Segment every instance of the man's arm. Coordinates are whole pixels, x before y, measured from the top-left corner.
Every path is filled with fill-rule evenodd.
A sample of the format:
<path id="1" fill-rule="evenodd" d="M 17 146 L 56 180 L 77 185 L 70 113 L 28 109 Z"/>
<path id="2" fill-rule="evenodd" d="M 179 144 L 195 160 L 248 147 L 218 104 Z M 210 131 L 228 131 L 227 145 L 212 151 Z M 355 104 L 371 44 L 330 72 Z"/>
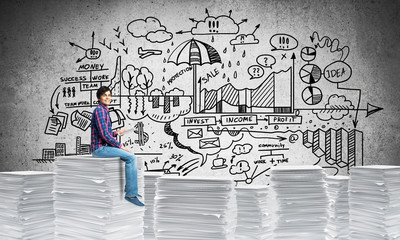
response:
<path id="1" fill-rule="evenodd" d="M 96 116 L 95 121 L 96 119 L 96 124 L 98 127 L 101 137 L 111 146 L 121 148 L 121 144 L 113 137 L 115 134 L 115 132 L 111 132 L 111 133 L 107 131 L 107 127 L 106 122 L 107 124 L 106 114 L 104 110 L 102 109 L 98 109 L 98 111 L 96 111 Z"/>

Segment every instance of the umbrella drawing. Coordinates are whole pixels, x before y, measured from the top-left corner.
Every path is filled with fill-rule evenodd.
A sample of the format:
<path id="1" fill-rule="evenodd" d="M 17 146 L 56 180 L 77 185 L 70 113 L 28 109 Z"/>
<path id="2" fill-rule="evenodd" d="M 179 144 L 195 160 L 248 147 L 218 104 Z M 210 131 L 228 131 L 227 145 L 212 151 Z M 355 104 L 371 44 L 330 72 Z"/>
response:
<path id="1" fill-rule="evenodd" d="M 199 81 L 197 81 L 197 65 L 221 63 L 221 59 L 219 54 L 214 48 L 207 44 L 198 40 L 192 38 L 180 44 L 171 54 L 167 62 L 172 62 L 177 65 L 185 63 L 192 66 L 193 76 L 193 113 L 199 113 L 201 109 L 200 92 Z"/>

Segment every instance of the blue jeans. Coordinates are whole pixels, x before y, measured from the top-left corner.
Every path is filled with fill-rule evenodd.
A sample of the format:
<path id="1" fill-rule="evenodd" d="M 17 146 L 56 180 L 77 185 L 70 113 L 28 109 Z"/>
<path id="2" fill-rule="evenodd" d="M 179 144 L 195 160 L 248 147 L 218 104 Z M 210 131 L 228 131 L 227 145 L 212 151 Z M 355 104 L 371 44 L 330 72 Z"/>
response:
<path id="1" fill-rule="evenodd" d="M 102 146 L 94 151 L 92 154 L 95 158 L 119 157 L 123 161 L 125 162 L 125 188 L 126 196 L 131 197 L 138 196 L 138 192 L 137 169 L 137 161 L 135 155 L 119 148 L 115 147 L 106 146 Z"/>

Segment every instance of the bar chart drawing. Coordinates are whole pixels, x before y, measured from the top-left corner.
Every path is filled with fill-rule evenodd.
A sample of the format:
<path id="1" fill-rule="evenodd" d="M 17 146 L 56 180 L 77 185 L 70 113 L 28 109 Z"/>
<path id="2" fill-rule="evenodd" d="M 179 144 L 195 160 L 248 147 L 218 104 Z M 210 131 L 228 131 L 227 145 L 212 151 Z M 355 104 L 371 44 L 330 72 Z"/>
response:
<path id="1" fill-rule="evenodd" d="M 291 84 L 293 80 L 291 74 L 292 69 L 291 67 L 286 70 L 275 73 L 276 72 L 271 73 L 257 88 L 251 89 L 246 88 L 241 90 L 236 89 L 233 85 L 229 83 L 216 90 L 212 90 L 202 89 L 200 93 L 200 105 L 202 106 L 201 113 L 255 113 L 259 112 L 280 113 L 291 113 L 292 105 Z"/>

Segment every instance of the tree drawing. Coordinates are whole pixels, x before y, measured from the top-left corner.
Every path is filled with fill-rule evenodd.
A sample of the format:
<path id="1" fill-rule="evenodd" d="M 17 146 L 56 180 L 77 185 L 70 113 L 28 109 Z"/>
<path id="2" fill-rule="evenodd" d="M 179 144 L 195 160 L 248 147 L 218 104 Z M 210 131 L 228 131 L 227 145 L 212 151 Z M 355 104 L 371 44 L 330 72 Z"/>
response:
<path id="1" fill-rule="evenodd" d="M 146 90 L 146 95 L 148 95 L 149 88 L 152 86 L 154 77 L 147 67 L 144 67 L 140 68 L 139 74 L 136 79 L 137 79 L 137 83 L 142 90 Z"/>
<path id="2" fill-rule="evenodd" d="M 123 69 L 122 74 L 122 78 L 124 86 L 128 89 L 129 96 L 128 99 L 129 106 L 128 108 L 128 112 L 129 114 L 131 110 L 132 100 L 130 96 L 131 96 L 131 90 L 135 89 L 138 86 L 137 81 L 137 76 L 139 75 L 140 71 L 132 65 L 127 65 L 125 69 Z"/>

